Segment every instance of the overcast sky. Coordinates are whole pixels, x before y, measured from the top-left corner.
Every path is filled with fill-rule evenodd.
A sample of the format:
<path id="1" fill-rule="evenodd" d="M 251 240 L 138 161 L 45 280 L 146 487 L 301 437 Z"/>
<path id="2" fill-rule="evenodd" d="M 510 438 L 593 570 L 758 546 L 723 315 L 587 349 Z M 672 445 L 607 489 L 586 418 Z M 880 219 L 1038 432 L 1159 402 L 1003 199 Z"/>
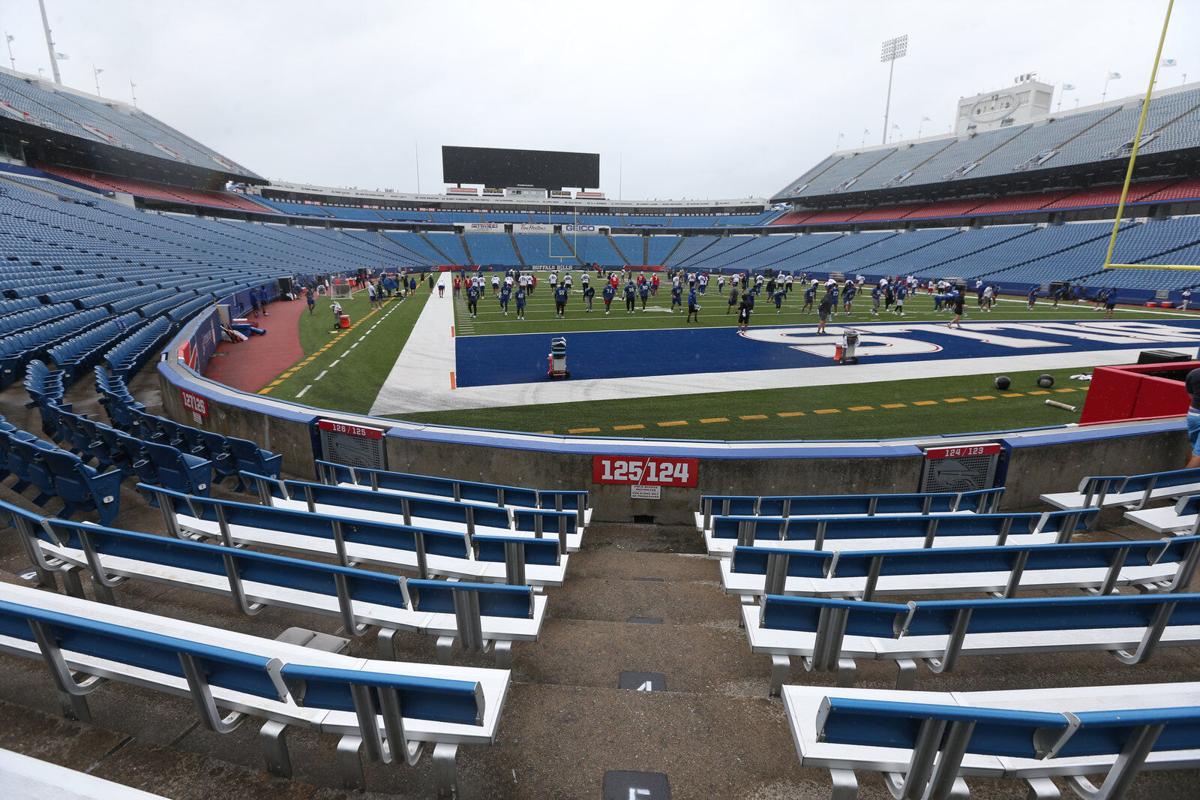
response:
<path id="1" fill-rule="evenodd" d="M 893 138 L 949 131 L 958 97 L 1012 85 L 1013 76 L 1034 70 L 1045 82 L 1075 84 L 1063 107 L 1098 102 L 1108 72 L 1122 73 L 1109 87 L 1109 99 L 1145 92 L 1166 0 L 858 1 L 821 2 L 616 0 L 601 2 L 398 2 L 271 0 L 46 0 L 65 84 L 95 92 L 92 65 L 99 67 L 102 94 L 129 101 L 132 78 L 140 107 L 268 178 L 323 184 L 416 191 L 415 151 L 419 152 L 421 190 L 441 190 L 440 145 L 449 144 L 600 152 L 602 190 L 629 199 L 768 197 L 834 149 L 880 142 L 887 73 L 879 59 L 880 41 L 906 32 L 910 55 L 897 63 L 892 103 Z M 1159 87 L 1200 79 L 1200 0 L 1177 1 L 1164 55 L 1179 64 L 1160 72 Z M 11 36 L 17 70 L 50 73 L 36 0 L 0 0 L 0 25 Z"/>

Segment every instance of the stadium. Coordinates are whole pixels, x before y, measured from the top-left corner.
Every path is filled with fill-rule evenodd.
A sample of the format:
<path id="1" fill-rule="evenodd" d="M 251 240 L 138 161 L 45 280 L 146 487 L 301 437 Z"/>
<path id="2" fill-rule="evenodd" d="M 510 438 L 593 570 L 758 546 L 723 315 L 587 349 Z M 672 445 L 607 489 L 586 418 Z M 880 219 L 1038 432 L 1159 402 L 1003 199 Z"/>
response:
<path id="1" fill-rule="evenodd" d="M 1167 3 L 1146 7 L 1153 35 L 1120 41 L 1125 57 L 1150 64 L 1144 91 L 1116 92 L 1063 110 L 1064 85 L 1029 74 L 959 101 L 951 123 L 933 135 L 891 136 L 892 75 L 908 56 L 906 35 L 883 42 L 888 79 L 882 143 L 848 147 L 834 108 L 786 134 L 838 145 L 751 197 L 614 200 L 609 152 L 499 146 L 501 121 L 474 115 L 442 144 L 438 190 L 377 190 L 269 178 L 235 160 L 234 134 L 205 144 L 155 111 L 102 93 L 63 83 L 48 7 L 22 11 L 48 48 L 35 69 L 0 68 L 0 787 L 5 797 L 741 798 L 1180 798 L 1200 796 L 1200 378 L 1200 146 L 1200 83 L 1174 79 L 1170 46 L 1195 57 L 1195 18 Z M 218 86 L 187 101 L 213 117 L 250 101 L 259 86 Z M 304 144 L 331 169 L 351 168 L 353 136 L 330 149 L 315 134 Z M 306 131 L 279 124 L 253 133 L 281 151 Z M 782 138 L 738 143 L 747 150 L 788 148 Z M 293 79 L 283 62 L 256 61 Z"/>

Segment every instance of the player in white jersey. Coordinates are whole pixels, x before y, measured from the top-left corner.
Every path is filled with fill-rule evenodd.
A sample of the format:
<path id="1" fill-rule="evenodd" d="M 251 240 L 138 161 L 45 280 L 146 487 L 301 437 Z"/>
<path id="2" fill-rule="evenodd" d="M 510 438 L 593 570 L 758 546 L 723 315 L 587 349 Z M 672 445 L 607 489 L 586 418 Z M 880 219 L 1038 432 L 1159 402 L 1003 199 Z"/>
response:
<path id="1" fill-rule="evenodd" d="M 491 277 L 491 284 L 494 296 L 498 296 L 499 292 L 500 284 L 500 279 L 498 275 L 494 274 Z"/>
<path id="2" fill-rule="evenodd" d="M 568 272 L 564 275 L 563 282 L 569 291 L 572 287 L 573 279 L 572 274 Z"/>

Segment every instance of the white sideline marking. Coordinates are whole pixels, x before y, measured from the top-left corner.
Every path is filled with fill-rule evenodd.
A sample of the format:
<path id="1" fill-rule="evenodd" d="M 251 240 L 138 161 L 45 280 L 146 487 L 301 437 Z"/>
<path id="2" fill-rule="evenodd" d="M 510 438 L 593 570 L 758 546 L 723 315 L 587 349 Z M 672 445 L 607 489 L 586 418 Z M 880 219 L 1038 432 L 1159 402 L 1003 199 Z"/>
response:
<path id="1" fill-rule="evenodd" d="M 328 368 L 331 369 L 335 367 L 340 363 L 341 359 L 339 358 L 330 364 Z"/>
<path id="2" fill-rule="evenodd" d="M 321 381 L 328 371 L 327 369 L 322 371 L 314 378 L 314 382 Z"/>
<path id="3" fill-rule="evenodd" d="M 431 295 L 427 300 L 411 331 L 405 344 L 374 402 L 371 413 L 389 413 L 392 408 L 410 409 L 419 405 L 424 411 L 429 398 L 432 402 L 430 409 L 440 407 L 438 397 L 455 395 L 456 391 L 449 390 L 446 376 L 456 370 L 455 343 L 449 332 L 454 324 L 454 306 L 450 298 L 440 299 Z"/>
<path id="4" fill-rule="evenodd" d="M 296 394 L 296 400 L 302 397 L 312 388 L 312 384 L 308 384 L 301 390 Z"/>

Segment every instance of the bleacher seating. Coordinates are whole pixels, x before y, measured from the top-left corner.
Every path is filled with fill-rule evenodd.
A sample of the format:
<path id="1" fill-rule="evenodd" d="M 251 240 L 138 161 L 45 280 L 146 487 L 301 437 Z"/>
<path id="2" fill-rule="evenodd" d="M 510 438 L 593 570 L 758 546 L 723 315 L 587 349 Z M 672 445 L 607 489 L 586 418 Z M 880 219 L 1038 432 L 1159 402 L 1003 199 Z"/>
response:
<path id="1" fill-rule="evenodd" d="M 1119 595 L 955 600 L 915 600 L 906 604 L 826 598 L 764 595 L 759 604 L 742 604 L 741 612 L 752 652 L 772 654 L 772 694 L 778 694 L 790 669 L 790 658 L 801 657 L 808 670 L 837 672 L 840 686 L 852 685 L 858 658 L 895 662 L 898 668 L 897 689 L 911 689 L 920 660 L 935 674 L 950 672 L 962 655 L 990 656 L 1092 650 L 1112 653 L 1121 664 L 1133 665 L 1145 662 L 1159 646 L 1193 647 L 1200 643 L 1200 594 L 1170 592 L 1127 596 Z"/>
<path id="2" fill-rule="evenodd" d="M 989 777 L 997 790 L 1004 791 L 995 779 L 1018 783 L 1025 796 L 1048 800 L 1062 796 L 1052 777 L 1061 777 L 1080 798 L 1119 800 L 1128 793 L 1141 770 L 1194 769 L 1200 740 L 1196 733 L 1200 710 L 1200 683 L 1160 683 L 968 692 L 912 692 L 788 685 L 783 690 L 784 707 L 802 765 L 829 769 L 836 800 L 858 797 L 856 770 L 882 774 L 897 797 L 937 800 L 968 797 L 970 790 L 963 776 Z M 1104 775 L 1099 787 L 1087 776 Z"/>
<path id="3" fill-rule="evenodd" d="M 24 539 L 34 567 L 53 586 L 52 575 L 62 574 L 64 587 L 75 596 L 84 597 L 77 570 L 87 570 L 97 599 L 115 604 L 114 590 L 127 580 L 145 581 L 228 596 L 237 612 L 252 615 L 265 606 L 299 608 L 340 618 L 348 635 L 359 636 L 378 630 L 377 654 L 382 658 L 394 658 L 395 633 L 409 631 L 438 637 L 439 654 L 448 658 L 456 645 L 465 652 L 494 652 L 499 666 L 509 667 L 513 642 L 537 640 L 546 613 L 546 596 L 527 586 L 416 579 L 192 541 L 57 520 L 47 520 L 0 501 L 0 520 L 14 528 Z"/>
<path id="4" fill-rule="evenodd" d="M 952 593 L 980 593 L 1013 598 L 1021 589 L 1041 590 L 1071 588 L 1107 594 L 1123 586 L 1136 586 L 1144 590 L 1175 590 L 1186 588 L 1195 572 L 1200 552 L 1200 537 L 1193 535 L 1162 541 L 1152 540 L 950 548 L 927 550 L 807 551 L 764 547 L 736 547 L 731 558 L 720 560 L 723 589 L 747 601 L 765 594 L 872 599 L 877 595 L 922 596 Z"/>
<path id="5" fill-rule="evenodd" d="M 4 583 L 0 588 L 0 651 L 9 656 L 45 662 L 50 678 L 77 719 L 92 721 L 87 698 L 108 680 L 132 684 L 141 690 L 191 698 L 204 728 L 219 734 L 232 733 L 251 717 L 268 721 L 260 735 L 269 771 L 288 778 L 292 771 L 286 740 L 289 727 L 340 736 L 338 768 L 346 787 L 365 787 L 361 753 L 371 762 L 416 764 L 425 743 L 433 744 L 439 790 L 452 794 L 456 785 L 455 757 L 459 744 L 489 744 L 494 738 L 510 677 L 508 671 L 356 658 L 282 640 L 272 640 Z"/>
<path id="6" fill-rule="evenodd" d="M 569 556 L 561 552 L 559 542 L 521 534 L 470 534 L 358 519 L 352 517 L 276 508 L 188 495 L 141 483 L 137 487 L 159 504 L 169 534 L 189 534 L 218 540 L 226 546 L 263 547 L 325 558 L 334 557 L 344 566 L 351 562 L 414 571 L 421 577 L 444 576 L 476 581 L 552 586 L 562 585 Z"/>
<path id="7" fill-rule="evenodd" d="M 537 538 L 553 538 L 563 553 L 576 552 L 581 548 L 583 534 L 576 524 L 576 512 L 508 506 L 504 507 L 476 502 L 432 498 L 309 482 L 275 479 L 243 472 L 243 479 L 255 482 L 260 501 L 264 506 L 340 516 L 351 518 L 468 534 L 532 535 Z"/>
<path id="8" fill-rule="evenodd" d="M 417 497 L 446 498 L 461 502 L 532 509 L 551 509 L 557 511 L 573 511 L 576 516 L 576 526 L 581 532 L 590 521 L 592 512 L 588 503 L 589 493 L 584 490 L 555 490 L 486 483 L 349 466 L 317 459 L 316 464 L 319 479 L 327 485 L 370 488 L 375 491 L 390 492 Z"/>
<path id="9" fill-rule="evenodd" d="M 781 517 L 777 516 L 713 516 L 711 528 L 704 532 L 706 550 L 711 557 L 729 557 L 736 546 L 763 546 L 802 550 L 819 550 L 835 547 L 839 550 L 918 549 L 1014 544 L 1062 543 L 1070 541 L 1074 533 L 1089 527 L 1100 510 L 1091 508 L 1043 512 L 992 513 L 934 513 L 922 515 L 828 516 Z"/>
<path id="10" fill-rule="evenodd" d="M 1121 507 L 1132 510 L 1140 509 L 1152 500 L 1172 499 L 1200 492 L 1200 469 L 1181 469 L 1127 476 L 1089 476 L 1082 479 L 1076 491 L 1043 494 L 1040 499 L 1044 502 L 1061 509 L 1096 509 L 1114 507 Z"/>
<path id="11" fill-rule="evenodd" d="M 712 517 L 733 515 L 806 516 L 857 515 L 861 516 L 966 512 L 993 513 L 998 510 L 1004 491 L 1003 487 L 989 489 L 958 492 L 890 493 L 843 495 L 756 496 L 752 495 L 702 495 L 700 511 L 695 513 L 696 526 L 701 533 L 711 529 Z"/>

